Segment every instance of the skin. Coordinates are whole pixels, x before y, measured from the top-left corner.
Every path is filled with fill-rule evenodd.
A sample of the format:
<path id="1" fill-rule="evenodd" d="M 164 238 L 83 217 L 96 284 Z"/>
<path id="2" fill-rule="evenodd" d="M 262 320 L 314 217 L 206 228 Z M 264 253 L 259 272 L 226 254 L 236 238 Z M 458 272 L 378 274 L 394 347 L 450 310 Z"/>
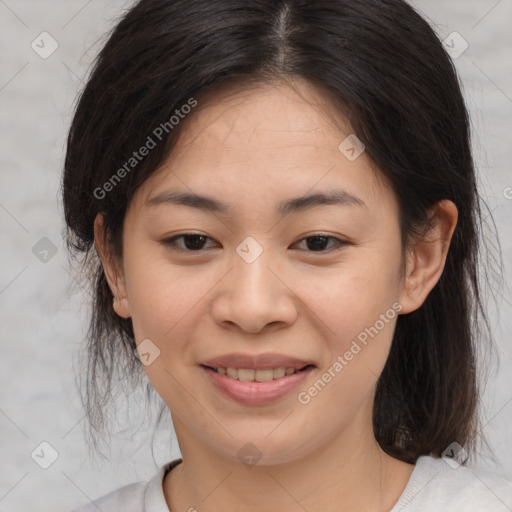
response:
<path id="1" fill-rule="evenodd" d="M 341 115 L 334 120 L 328 100 L 306 82 L 297 80 L 223 91 L 195 110 L 170 158 L 137 191 L 128 209 L 124 224 L 122 261 L 109 257 L 100 214 L 95 221 L 96 243 L 114 298 L 114 307 L 119 316 L 132 318 L 137 344 L 149 337 L 162 353 L 145 370 L 153 386 L 169 407 L 184 461 L 163 480 L 164 493 L 170 510 L 232 511 L 333 510 L 386 511 L 393 508 L 415 468 L 382 452 L 372 433 L 372 409 L 376 384 L 389 352 L 397 315 L 306 406 L 298 403 L 297 392 L 307 390 L 350 346 L 352 341 L 398 301 L 403 315 L 419 308 L 441 275 L 457 218 L 456 205 L 445 199 L 432 208 L 433 227 L 423 239 L 412 242 L 402 259 L 397 200 L 365 154 L 350 162 L 337 148 L 352 131 Z M 236 403 L 213 388 L 198 365 L 209 358 L 232 352 L 276 352 L 311 361 L 317 366 L 304 385 L 273 404 L 255 407 Z M 343 189 L 358 197 L 367 205 L 324 205 L 280 218 L 274 211 L 278 202 L 331 188 Z M 225 215 L 176 204 L 148 206 L 147 199 L 169 189 L 206 195 L 231 203 L 233 212 Z M 207 236 L 200 251 L 178 252 L 161 241 L 190 231 Z M 264 251 L 252 264 L 242 259 L 235 250 L 248 235 L 254 238 Z M 248 467 L 239 460 L 236 453 L 250 441 L 262 454 L 256 465 Z M 340 246 L 328 238 L 319 251 L 305 239 L 319 233 L 349 242 Z M 186 251 L 183 238 L 175 242 Z"/>

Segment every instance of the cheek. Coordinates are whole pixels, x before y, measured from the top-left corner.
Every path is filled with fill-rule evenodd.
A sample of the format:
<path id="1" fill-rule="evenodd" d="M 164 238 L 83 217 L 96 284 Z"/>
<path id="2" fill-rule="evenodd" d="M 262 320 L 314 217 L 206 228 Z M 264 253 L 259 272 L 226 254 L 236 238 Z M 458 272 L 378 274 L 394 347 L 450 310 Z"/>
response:
<path id="1" fill-rule="evenodd" d="M 204 299 L 210 287 L 206 277 L 193 272 L 156 261 L 149 263 L 147 259 L 140 259 L 133 258 L 132 265 L 129 269 L 131 278 L 127 283 L 134 333 L 137 344 L 145 343 L 156 356 L 151 358 L 151 362 L 143 367 L 148 378 L 155 390 L 172 409 L 179 411 L 187 409 L 188 393 L 183 391 L 183 385 L 190 391 L 190 385 L 186 385 L 189 368 L 193 366 L 194 330 L 199 318 L 203 313 Z M 147 261 L 142 265 L 134 265 L 139 261 Z M 151 344 L 147 345 L 146 339 L 151 340 Z"/>
<path id="2" fill-rule="evenodd" d="M 384 366 L 390 350 L 394 328 L 401 306 L 397 301 L 398 295 L 398 275 L 399 261 L 390 255 L 386 258 L 382 257 L 383 252 L 374 249 L 362 250 L 357 258 L 343 266 L 331 279 L 310 279 L 307 290 L 303 291 L 309 309 L 313 311 L 320 320 L 317 324 L 324 334 L 324 343 L 322 359 L 322 368 L 319 374 L 320 380 L 326 372 L 325 378 L 328 382 L 324 391 L 320 382 L 317 387 L 322 390 L 322 397 L 318 397 L 317 406 L 343 402 L 348 410 L 356 409 L 367 394 L 371 392 Z"/>
<path id="3" fill-rule="evenodd" d="M 323 417 L 321 411 L 329 411 L 330 422 L 338 427 L 353 419 L 364 403 L 372 398 L 376 383 L 387 360 L 398 315 L 401 308 L 390 289 L 382 284 L 381 288 L 369 282 L 367 277 L 358 279 L 353 277 L 342 281 L 347 287 L 325 289 L 324 297 L 310 307 L 322 312 L 322 322 L 326 325 L 324 343 L 322 350 L 321 368 L 317 372 L 315 380 L 302 390 L 298 400 L 308 411 L 317 410 L 319 417 Z"/>
<path id="4" fill-rule="evenodd" d="M 391 308 L 388 317 L 394 317 L 393 303 L 397 300 L 398 294 L 397 277 L 391 268 L 380 269 L 374 265 L 362 265 L 361 268 L 354 267 L 349 270 L 341 270 L 337 275 L 327 279 L 321 279 L 311 280 L 307 288 L 302 291 L 304 301 L 323 323 L 329 337 L 344 342 L 355 337 L 361 332 L 373 325 Z M 383 327 L 379 321 L 380 330 Z"/>
<path id="5" fill-rule="evenodd" d="M 172 265 L 163 256 L 157 256 L 149 250 L 136 252 L 136 249 L 126 261 L 127 274 L 131 278 L 126 281 L 135 338 L 138 344 L 149 338 L 156 346 L 157 358 L 149 365 L 143 368 L 154 387 L 168 403 L 174 403 L 177 396 L 181 396 L 179 384 L 173 380 L 171 375 L 181 382 L 186 381 L 187 372 L 196 364 L 194 350 L 196 346 L 198 326 L 207 313 L 209 292 L 219 277 L 215 279 L 210 268 L 198 266 L 180 266 Z"/>
<path id="6" fill-rule="evenodd" d="M 145 338 L 150 338 L 160 342 L 166 332 L 172 331 L 174 325 L 183 314 L 182 310 L 183 304 L 180 298 L 166 282 L 165 277 L 160 274 L 160 278 L 156 280 L 153 271 L 146 271 L 138 273 L 131 273 L 131 280 L 126 284 L 135 336 L 138 341 Z"/>
<path id="7" fill-rule="evenodd" d="M 172 265 L 162 249 L 155 244 L 146 241 L 139 244 L 131 244 L 131 253 L 127 247 L 125 262 L 125 266 L 127 277 L 127 290 L 136 336 L 151 337 L 162 340 L 169 336 L 173 335 L 181 322 L 194 308 L 201 305 L 201 298 L 205 296 L 208 289 L 208 276 L 206 270 L 200 270 L 200 266 L 182 266 Z"/>

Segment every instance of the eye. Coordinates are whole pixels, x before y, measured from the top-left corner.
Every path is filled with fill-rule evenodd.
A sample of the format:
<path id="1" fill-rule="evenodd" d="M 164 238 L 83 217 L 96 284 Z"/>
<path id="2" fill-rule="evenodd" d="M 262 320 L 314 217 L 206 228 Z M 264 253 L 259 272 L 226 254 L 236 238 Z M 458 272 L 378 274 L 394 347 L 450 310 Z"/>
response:
<path id="1" fill-rule="evenodd" d="M 171 247 L 171 249 L 180 251 L 185 252 L 198 252 L 202 250 L 205 243 L 205 241 L 210 238 L 204 235 L 193 233 L 184 233 L 162 241 L 163 244 Z M 183 238 L 184 247 L 177 244 L 176 241 Z"/>
<path id="2" fill-rule="evenodd" d="M 325 247 L 326 243 L 330 240 L 335 242 L 334 249 L 338 249 L 347 244 L 348 243 L 338 238 L 323 234 L 319 233 L 314 235 L 309 236 L 302 239 L 298 243 L 306 241 L 306 246 L 311 250 L 307 252 L 326 252 Z"/>
<path id="3" fill-rule="evenodd" d="M 207 240 L 213 240 L 205 235 L 193 233 L 181 233 L 161 242 L 166 246 L 170 246 L 171 249 L 184 252 L 199 252 L 203 250 Z M 298 243 L 306 242 L 307 252 L 327 252 L 326 247 L 329 241 L 334 242 L 334 249 L 347 245 L 347 242 L 335 237 L 320 233 L 301 239 Z M 177 243 L 180 238 L 183 243 L 183 245 Z"/>

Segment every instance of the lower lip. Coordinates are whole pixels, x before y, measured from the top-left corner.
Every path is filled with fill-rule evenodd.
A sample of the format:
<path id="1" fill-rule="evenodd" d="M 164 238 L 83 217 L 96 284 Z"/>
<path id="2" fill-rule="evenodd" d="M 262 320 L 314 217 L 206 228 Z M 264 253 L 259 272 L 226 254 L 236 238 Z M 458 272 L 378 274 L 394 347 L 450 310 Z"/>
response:
<path id="1" fill-rule="evenodd" d="M 304 381 L 314 367 L 309 367 L 305 370 L 270 381 L 264 382 L 258 382 L 252 381 L 248 382 L 242 381 L 220 374 L 209 368 L 202 366 L 202 369 L 213 384 L 218 389 L 230 398 L 240 403 L 247 405 L 264 405 L 275 401 L 284 396 Z"/>

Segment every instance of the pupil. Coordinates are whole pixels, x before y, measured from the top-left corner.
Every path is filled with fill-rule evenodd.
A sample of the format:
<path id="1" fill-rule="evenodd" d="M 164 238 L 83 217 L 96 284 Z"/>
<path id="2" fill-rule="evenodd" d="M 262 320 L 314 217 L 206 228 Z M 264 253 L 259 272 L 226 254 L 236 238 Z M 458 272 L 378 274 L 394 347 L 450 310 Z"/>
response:
<path id="1" fill-rule="evenodd" d="M 204 244 L 204 240 L 199 240 L 197 239 L 202 239 L 206 238 L 202 235 L 187 235 L 184 239 L 186 248 L 189 249 L 199 249 L 202 247 L 197 247 L 197 245 L 202 246 L 200 245 Z M 192 239 L 192 243 L 188 242 Z"/>
<path id="2" fill-rule="evenodd" d="M 308 248 L 314 250 L 320 250 L 324 249 L 325 242 L 326 242 L 328 237 L 322 236 L 315 236 L 313 237 L 309 237 L 308 242 Z M 312 244 L 310 243 L 313 239 L 314 242 Z M 320 241 L 320 244 L 318 244 L 318 241 Z"/>

